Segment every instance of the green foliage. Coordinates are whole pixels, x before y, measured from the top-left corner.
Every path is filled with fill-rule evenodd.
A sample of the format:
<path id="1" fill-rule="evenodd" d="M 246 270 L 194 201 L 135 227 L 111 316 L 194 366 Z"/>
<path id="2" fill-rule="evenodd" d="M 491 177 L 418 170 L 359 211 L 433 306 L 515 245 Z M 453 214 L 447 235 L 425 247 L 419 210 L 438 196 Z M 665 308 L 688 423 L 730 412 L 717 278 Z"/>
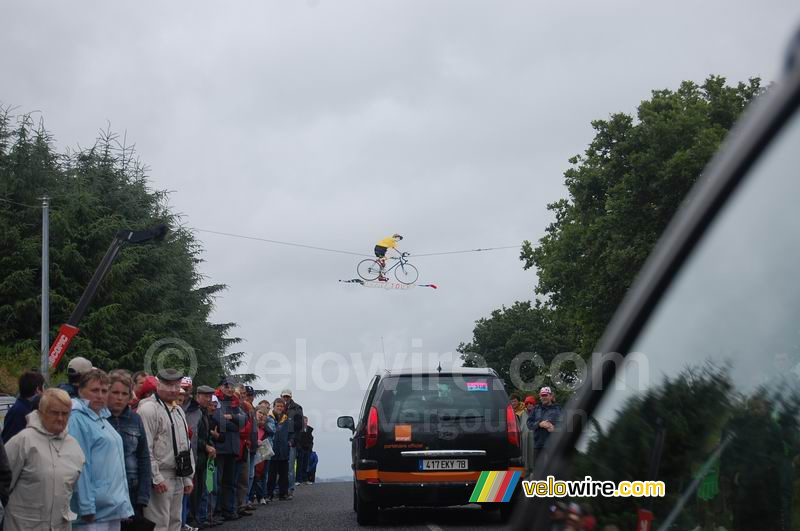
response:
<path id="1" fill-rule="evenodd" d="M 533 305 L 529 302 L 516 302 L 510 307 L 493 311 L 490 317 L 477 320 L 471 343 L 459 345 L 458 350 L 462 355 L 465 366 L 481 366 L 484 359 L 503 378 L 508 390 L 517 387 L 512 380 L 510 372 L 512 361 L 518 354 L 525 353 L 538 354 L 548 366 L 556 354 L 567 351 L 570 343 L 568 331 L 556 317 L 554 311 L 539 304 Z M 520 377 L 523 382 L 533 382 L 537 376 L 547 385 L 551 385 L 552 381 L 542 368 L 528 362 L 521 366 Z"/>
<path id="2" fill-rule="evenodd" d="M 145 368 L 148 349 L 160 338 L 178 338 L 193 348 L 198 364 L 197 381 L 215 385 L 222 374 L 236 371 L 242 354 L 225 354 L 240 339 L 227 337 L 234 323 L 215 324 L 208 321 L 216 294 L 225 289 L 224 285 L 205 285 L 197 269 L 203 250 L 190 232 L 180 226 L 178 217 L 168 209 L 166 193 L 148 189 L 145 167 L 139 163 L 132 148 L 121 144 L 117 136 L 105 131 L 92 148 L 59 155 L 52 150 L 50 137 L 41 124 L 35 127 L 29 116 L 13 117 L 7 111 L 0 114 L 0 312 L 0 341 L 5 346 L 0 352 L 0 363 L 7 368 L 19 352 L 36 353 L 27 365 L 37 366 L 40 328 L 41 242 L 41 196 L 51 197 L 50 228 L 50 287 L 51 337 L 71 313 L 118 229 L 144 229 L 163 222 L 171 229 L 163 242 L 124 246 L 80 324 L 81 331 L 71 345 L 68 357 L 82 355 L 104 370 L 123 368 L 133 371 Z M 161 360 L 189 370 L 190 357 L 170 352 L 161 355 Z M 151 369 L 156 370 L 160 352 L 153 353 Z M 243 375 L 243 379 L 253 380 L 254 375 Z"/>
<path id="3" fill-rule="evenodd" d="M 639 105 L 636 118 L 623 113 L 612 114 L 608 119 L 592 121 L 595 136 L 584 153 L 568 160 L 572 166 L 564 173 L 568 197 L 547 205 L 556 217 L 536 246 L 525 240 L 520 257 L 526 269 L 536 266 L 538 279 L 536 304 L 516 303 L 511 307 L 494 311 L 490 317 L 476 322 L 472 342 L 458 347 L 467 365 L 475 364 L 477 353 L 510 384 L 509 364 L 516 355 L 525 352 L 537 352 L 547 363 L 560 352 L 575 352 L 587 358 L 659 237 L 733 124 L 750 101 L 764 92 L 757 77 L 731 88 L 722 77 L 711 76 L 701 85 L 685 80 L 676 91 L 658 90 Z M 523 366 L 523 373 L 531 374 L 532 368 Z"/>
<path id="4" fill-rule="evenodd" d="M 697 470 L 709 457 L 719 443 L 733 403 L 736 399 L 729 373 L 726 369 L 708 365 L 684 370 L 676 379 L 667 379 L 638 396 L 626 400 L 612 424 L 596 431 L 586 451 L 577 453 L 573 468 L 573 477 L 582 479 L 586 476 L 605 481 L 634 481 L 647 479 L 659 422 L 664 428 L 664 447 L 670 450 L 663 453 L 658 470 L 658 480 L 666 483 L 666 497 L 653 499 L 655 514 L 667 515 L 678 499 L 695 478 Z M 603 515 L 603 523 L 614 523 L 624 529 L 636 527 L 636 500 L 629 498 L 607 498 L 600 497 L 589 500 L 596 514 Z M 697 515 L 687 513 L 686 518 L 696 521 Z M 687 523 L 677 528 L 690 528 Z"/>
<path id="5" fill-rule="evenodd" d="M 726 86 L 724 78 L 711 76 L 701 86 L 689 81 L 683 82 L 677 91 L 664 90 L 654 91 L 651 99 L 640 103 L 636 120 L 622 112 L 592 123 L 596 133 L 584 155 L 571 158 L 572 167 L 565 172 L 565 182 L 569 197 L 548 205 L 555 218 L 536 248 L 526 241 L 521 254 L 525 269 L 536 266 L 539 282 L 535 292 L 545 297 L 549 306 L 555 308 L 578 333 L 577 351 L 585 355 L 590 353 L 663 230 L 745 106 L 763 91 L 757 78 L 733 87 Z"/>

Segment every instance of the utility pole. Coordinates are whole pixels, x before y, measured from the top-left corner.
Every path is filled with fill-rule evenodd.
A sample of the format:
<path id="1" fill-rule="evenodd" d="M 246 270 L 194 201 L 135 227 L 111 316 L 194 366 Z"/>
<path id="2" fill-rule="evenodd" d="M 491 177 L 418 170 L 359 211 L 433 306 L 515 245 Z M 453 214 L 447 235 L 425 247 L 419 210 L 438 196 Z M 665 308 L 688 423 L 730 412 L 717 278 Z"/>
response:
<path id="1" fill-rule="evenodd" d="M 41 372 L 44 377 L 45 383 L 48 383 L 49 354 L 49 348 L 50 344 L 49 337 L 49 197 L 45 196 L 42 199 L 42 257 L 41 261 L 42 265 L 41 288 Z"/>

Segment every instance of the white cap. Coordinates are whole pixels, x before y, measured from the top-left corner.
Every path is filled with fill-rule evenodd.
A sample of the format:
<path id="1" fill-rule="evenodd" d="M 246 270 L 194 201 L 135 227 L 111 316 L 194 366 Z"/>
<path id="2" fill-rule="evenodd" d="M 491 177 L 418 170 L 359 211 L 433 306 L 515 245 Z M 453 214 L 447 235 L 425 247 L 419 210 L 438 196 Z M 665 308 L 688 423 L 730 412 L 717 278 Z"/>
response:
<path id="1" fill-rule="evenodd" d="M 220 404 L 218 403 L 220 403 L 219 399 L 216 395 L 212 395 L 212 403 Z"/>
<path id="2" fill-rule="evenodd" d="M 288 388 L 287 388 L 283 390 L 282 389 L 280 397 L 287 396 L 292 397 L 292 390 Z"/>
<path id="3" fill-rule="evenodd" d="M 74 358 L 69 362 L 68 367 L 68 371 L 73 372 L 80 374 L 83 374 L 89 371 L 93 368 L 92 363 L 87 359 L 79 356 Z"/>

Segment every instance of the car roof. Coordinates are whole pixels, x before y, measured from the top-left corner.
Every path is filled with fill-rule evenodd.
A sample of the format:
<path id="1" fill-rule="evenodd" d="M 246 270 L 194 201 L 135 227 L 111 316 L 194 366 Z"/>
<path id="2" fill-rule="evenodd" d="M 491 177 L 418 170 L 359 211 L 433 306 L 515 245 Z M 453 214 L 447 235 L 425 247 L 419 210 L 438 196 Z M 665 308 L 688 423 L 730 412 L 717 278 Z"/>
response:
<path id="1" fill-rule="evenodd" d="M 455 367 L 450 369 L 435 369 L 419 368 L 387 369 L 383 375 L 384 377 L 391 376 L 423 375 L 447 376 L 445 375 L 474 375 L 497 376 L 496 370 L 490 368 Z"/>

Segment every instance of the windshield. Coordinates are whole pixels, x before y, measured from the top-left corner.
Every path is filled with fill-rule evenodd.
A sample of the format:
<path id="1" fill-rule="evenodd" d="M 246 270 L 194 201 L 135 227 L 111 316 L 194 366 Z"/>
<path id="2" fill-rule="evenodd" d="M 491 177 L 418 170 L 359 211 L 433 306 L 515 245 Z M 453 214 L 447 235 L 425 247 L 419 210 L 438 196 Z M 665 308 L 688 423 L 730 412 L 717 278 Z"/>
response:
<path id="1" fill-rule="evenodd" d="M 623 498 L 597 498 L 587 501 L 600 524 L 636 529 L 642 507 L 651 511 L 658 528 L 693 529 L 800 529 L 800 498 L 795 467 L 800 461 L 800 319 L 800 283 L 796 280 L 800 255 L 800 218 L 795 211 L 800 185 L 797 175 L 800 123 L 796 115 L 764 154 L 748 178 L 708 230 L 658 306 L 595 413 L 591 429 L 583 435 L 573 470 L 575 477 L 615 481 L 660 480 L 666 484 L 666 496 L 653 499 Z"/>
<path id="2" fill-rule="evenodd" d="M 376 404 L 382 419 L 393 422 L 413 423 L 417 422 L 481 418 L 495 422 L 505 418 L 508 399 L 502 383 L 498 378 L 489 375 L 473 376 L 449 375 L 408 375 L 410 376 L 389 377 L 384 379 L 378 392 Z"/>

